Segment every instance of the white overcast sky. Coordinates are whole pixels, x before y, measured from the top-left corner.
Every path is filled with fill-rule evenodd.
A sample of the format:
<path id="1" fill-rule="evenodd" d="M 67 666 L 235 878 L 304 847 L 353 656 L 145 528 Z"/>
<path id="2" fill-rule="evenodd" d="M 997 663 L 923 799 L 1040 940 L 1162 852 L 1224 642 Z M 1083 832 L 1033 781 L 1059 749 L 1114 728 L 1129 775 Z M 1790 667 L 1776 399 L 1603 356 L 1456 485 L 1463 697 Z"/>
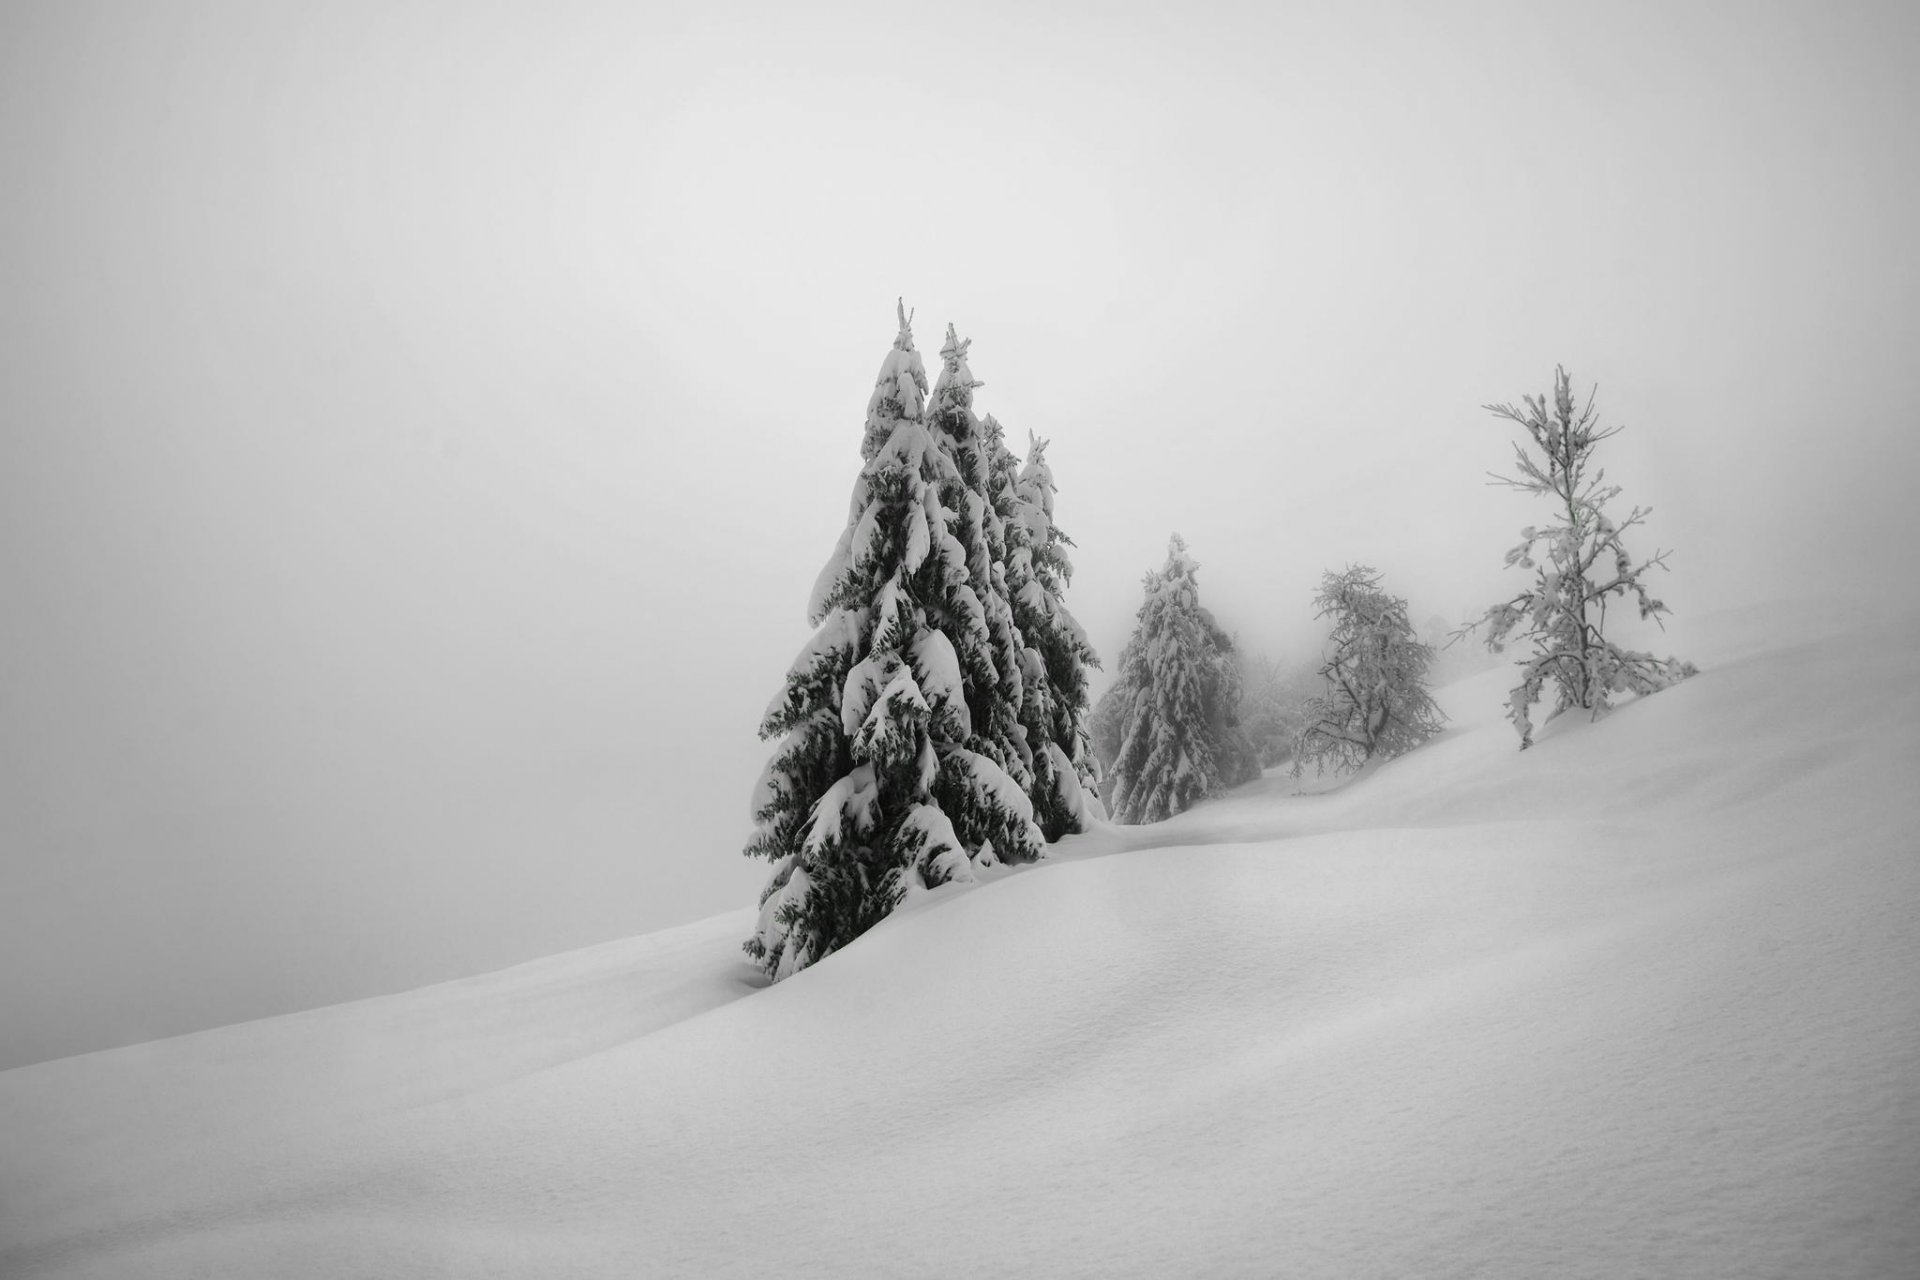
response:
<path id="1" fill-rule="evenodd" d="M 980 408 L 1051 439 L 1062 523 L 1081 545 L 1071 602 L 1110 660 L 1172 529 L 1192 544 L 1206 598 L 1250 647 L 1306 657 L 1308 597 L 1322 568 L 1369 560 L 1426 615 L 1457 617 L 1501 591 L 1503 550 L 1538 512 L 1483 483 L 1511 436 L 1477 406 L 1546 389 L 1556 361 L 1599 388 L 1613 478 L 1655 511 L 1640 546 L 1675 549 L 1662 591 L 1681 616 L 1791 595 L 1911 588 L 1920 258 L 1920 26 L 1913 4 L 1257 4 L 1253 6 L 81 3 L 11 1 L 0 17 L 0 1066 L 450 977 L 752 903 L 765 869 L 740 857 L 749 791 L 766 751 L 752 730 L 806 632 L 806 593 L 844 518 L 865 402 L 904 294 L 930 367 L 949 319 L 972 339 Z"/>

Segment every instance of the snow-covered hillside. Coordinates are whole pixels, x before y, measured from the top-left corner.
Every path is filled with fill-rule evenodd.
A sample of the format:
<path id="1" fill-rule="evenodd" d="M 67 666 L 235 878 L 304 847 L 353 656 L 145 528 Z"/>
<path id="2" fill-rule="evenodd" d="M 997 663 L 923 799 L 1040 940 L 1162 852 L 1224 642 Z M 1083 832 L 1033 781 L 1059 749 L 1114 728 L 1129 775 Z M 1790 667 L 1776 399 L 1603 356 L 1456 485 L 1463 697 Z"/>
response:
<path id="1" fill-rule="evenodd" d="M 1047 863 L 930 896 L 822 964 L 769 990 L 739 950 L 752 910 L 463 982 L 0 1073 L 0 1275 L 22 1276 L 1085 1275 L 1884 1277 L 1920 1275 L 1920 650 L 1913 618 L 1798 624 L 1756 610 L 1675 639 L 1704 674 L 1597 724 L 1557 722 L 1523 755 L 1502 716 L 1503 670 L 1443 690 L 1453 727 L 1430 746 L 1344 787 L 1269 778 L 1165 824 L 1075 837 Z"/>

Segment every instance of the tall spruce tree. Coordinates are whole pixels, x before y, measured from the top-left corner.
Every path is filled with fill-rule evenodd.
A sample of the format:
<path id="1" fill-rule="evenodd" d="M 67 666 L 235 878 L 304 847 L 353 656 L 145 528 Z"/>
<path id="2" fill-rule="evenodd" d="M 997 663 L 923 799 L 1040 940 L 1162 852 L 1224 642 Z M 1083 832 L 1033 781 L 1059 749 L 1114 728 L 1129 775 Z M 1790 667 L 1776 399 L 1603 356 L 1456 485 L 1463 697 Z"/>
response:
<path id="1" fill-rule="evenodd" d="M 1324 687 L 1310 706 L 1294 747 L 1294 776 L 1312 762 L 1317 770 L 1356 768 L 1376 756 L 1391 758 L 1412 749 L 1439 732 L 1445 719 L 1427 689 L 1427 675 L 1434 651 L 1417 637 L 1409 621 L 1407 601 L 1382 589 L 1380 573 L 1368 565 L 1355 565 L 1340 573 L 1326 572 L 1316 599 L 1316 617 L 1334 620 L 1326 660 L 1320 669 Z"/>
<path id="2" fill-rule="evenodd" d="M 951 454 L 934 441 L 925 417 L 926 376 L 902 305 L 897 336 L 870 397 L 862 446 L 864 465 L 854 487 L 846 526 L 814 589 L 809 615 L 818 630 L 799 655 L 762 721 L 761 736 L 782 739 L 754 791 L 754 830 L 745 852 L 774 862 L 755 932 L 743 946 L 775 980 L 788 976 L 859 936 L 914 891 L 972 877 L 972 865 L 992 861 L 996 849 L 1037 849 L 1040 839 L 1026 795 L 996 763 L 968 746 L 976 738 L 964 687 L 962 651 L 985 651 L 984 614 L 969 585 L 968 551 L 953 533 L 964 517 L 948 503 L 963 491 Z"/>
<path id="3" fill-rule="evenodd" d="M 963 684 L 973 728 L 968 748 L 1001 768 L 1027 794 L 1033 789 L 1033 754 L 1020 718 L 1024 696 L 1023 647 L 1014 624 L 1006 577 L 1007 547 L 1002 509 L 995 504 L 996 452 L 972 406 L 974 389 L 983 384 L 973 377 L 967 358 L 972 340 L 960 340 L 950 324 L 942 350 L 942 366 L 929 407 L 929 428 L 936 443 L 952 459 L 952 475 L 942 488 L 942 500 L 958 517 L 953 529 L 966 563 L 966 589 L 954 593 L 963 613 L 942 620 L 957 637 Z M 996 822 L 992 831 L 973 831 L 962 813 L 953 815 L 962 839 L 970 843 L 991 838 L 1001 859 L 1029 860 L 1042 854 L 1040 841 L 1029 840 Z"/>
<path id="4" fill-rule="evenodd" d="M 1113 811 L 1116 821 L 1132 824 L 1158 822 L 1221 790 L 1227 758 L 1238 746 L 1222 737 L 1233 721 L 1221 711 L 1237 702 L 1238 684 L 1230 642 L 1198 600 L 1196 563 L 1188 556 L 1185 541 L 1176 533 L 1170 540 L 1167 563 L 1159 572 L 1148 572 L 1136 629 L 1120 657 L 1116 688 L 1120 704 L 1121 740 L 1113 767 Z"/>
<path id="5" fill-rule="evenodd" d="M 1487 625 L 1487 647 L 1498 653 L 1513 635 L 1531 643 L 1534 652 L 1522 665 L 1522 681 L 1509 692 L 1509 717 L 1526 749 L 1534 739 L 1531 709 L 1549 682 L 1556 688 L 1555 706 L 1548 719 L 1574 708 L 1588 710 L 1596 720 L 1609 711 L 1616 693 L 1650 694 L 1696 673 L 1693 664 L 1620 647 L 1604 635 L 1609 600 L 1631 597 L 1641 618 L 1659 621 L 1669 608 L 1650 593 L 1641 578 L 1653 568 L 1665 568 L 1665 551 L 1635 564 L 1621 537 L 1650 513 L 1637 506 L 1618 524 L 1605 513 L 1605 505 L 1621 492 L 1592 461 L 1595 448 L 1622 428 L 1597 428 L 1593 396 L 1577 411 L 1568 372 L 1557 366 L 1552 398 L 1523 396 L 1523 408 L 1506 403 L 1482 407 L 1524 429 L 1528 443 L 1514 443 L 1517 479 L 1495 475 L 1493 482 L 1551 502 L 1552 517 L 1547 524 L 1522 529 L 1522 542 L 1507 552 L 1506 565 L 1535 571 L 1528 588 L 1491 608 L 1462 632 Z"/>
<path id="6" fill-rule="evenodd" d="M 1007 581 L 1016 627 L 1023 642 L 1024 696 L 1021 712 L 1034 762 L 1033 801 L 1037 820 L 1049 841 L 1085 829 L 1105 816 L 1098 794 L 1099 770 L 1089 735 L 1088 669 L 1100 663 L 1081 628 L 1061 599 L 1071 578 L 1070 538 L 1053 523 L 1055 483 L 1045 456 L 1047 442 L 1030 435 L 1026 463 L 1017 469 L 998 421 L 987 415 L 987 438 L 998 443 L 995 503 L 1006 503 Z"/>

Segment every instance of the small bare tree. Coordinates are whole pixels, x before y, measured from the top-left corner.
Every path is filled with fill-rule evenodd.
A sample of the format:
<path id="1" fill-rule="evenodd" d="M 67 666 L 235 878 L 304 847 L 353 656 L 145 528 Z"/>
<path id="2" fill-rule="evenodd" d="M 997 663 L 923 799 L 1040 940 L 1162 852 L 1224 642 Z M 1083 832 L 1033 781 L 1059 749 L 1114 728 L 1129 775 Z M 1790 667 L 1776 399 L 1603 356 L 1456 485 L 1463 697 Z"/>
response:
<path id="1" fill-rule="evenodd" d="M 1318 617 L 1334 619 L 1329 655 L 1320 672 L 1326 688 L 1307 708 L 1306 721 L 1295 743 L 1293 774 L 1298 776 L 1308 762 L 1317 767 L 1356 768 L 1375 756 L 1392 758 L 1416 747 L 1441 730 L 1445 717 L 1429 695 L 1426 679 L 1434 651 L 1417 637 L 1409 621 L 1407 601 L 1382 589 L 1379 571 L 1359 564 L 1339 573 L 1327 572 L 1315 600 Z"/>
<path id="2" fill-rule="evenodd" d="M 1523 541 L 1506 554 L 1506 565 L 1535 571 L 1532 585 L 1461 630 L 1462 636 L 1486 624 L 1488 648 L 1499 653 L 1513 637 L 1532 642 L 1533 656 L 1522 664 L 1523 678 L 1509 695 L 1509 716 L 1526 748 L 1532 741 L 1531 708 L 1549 681 L 1556 687 L 1556 705 L 1548 720 L 1573 707 L 1590 711 L 1595 720 L 1610 711 L 1615 693 L 1655 693 L 1696 672 L 1692 664 L 1619 647 L 1604 636 L 1608 601 L 1631 596 L 1641 616 L 1659 622 L 1669 607 L 1649 593 L 1641 578 L 1650 570 L 1665 567 L 1665 551 L 1635 564 L 1623 546 L 1622 534 L 1643 522 L 1649 511 L 1637 506 L 1617 524 L 1603 510 L 1620 492 L 1591 461 L 1596 446 L 1622 428 L 1596 428 L 1593 394 L 1577 413 L 1567 370 L 1557 367 L 1551 404 L 1545 397 L 1523 397 L 1523 408 L 1504 403 L 1482 407 L 1524 428 L 1529 441 L 1514 443 L 1517 478 L 1493 475 L 1493 482 L 1553 502 L 1553 522 L 1522 529 Z"/>

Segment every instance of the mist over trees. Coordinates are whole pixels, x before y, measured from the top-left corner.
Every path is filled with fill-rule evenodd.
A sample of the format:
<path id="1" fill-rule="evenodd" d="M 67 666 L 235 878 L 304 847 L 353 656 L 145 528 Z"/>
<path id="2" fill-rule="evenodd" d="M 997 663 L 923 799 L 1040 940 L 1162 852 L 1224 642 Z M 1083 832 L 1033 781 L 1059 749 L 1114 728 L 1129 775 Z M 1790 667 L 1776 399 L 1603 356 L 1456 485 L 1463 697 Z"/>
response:
<path id="1" fill-rule="evenodd" d="M 1262 769 L 1275 767 L 1291 760 L 1311 703 L 1319 691 L 1320 681 L 1316 663 L 1295 663 L 1290 666 L 1264 653 L 1250 653 L 1243 649 L 1240 726 Z"/>

